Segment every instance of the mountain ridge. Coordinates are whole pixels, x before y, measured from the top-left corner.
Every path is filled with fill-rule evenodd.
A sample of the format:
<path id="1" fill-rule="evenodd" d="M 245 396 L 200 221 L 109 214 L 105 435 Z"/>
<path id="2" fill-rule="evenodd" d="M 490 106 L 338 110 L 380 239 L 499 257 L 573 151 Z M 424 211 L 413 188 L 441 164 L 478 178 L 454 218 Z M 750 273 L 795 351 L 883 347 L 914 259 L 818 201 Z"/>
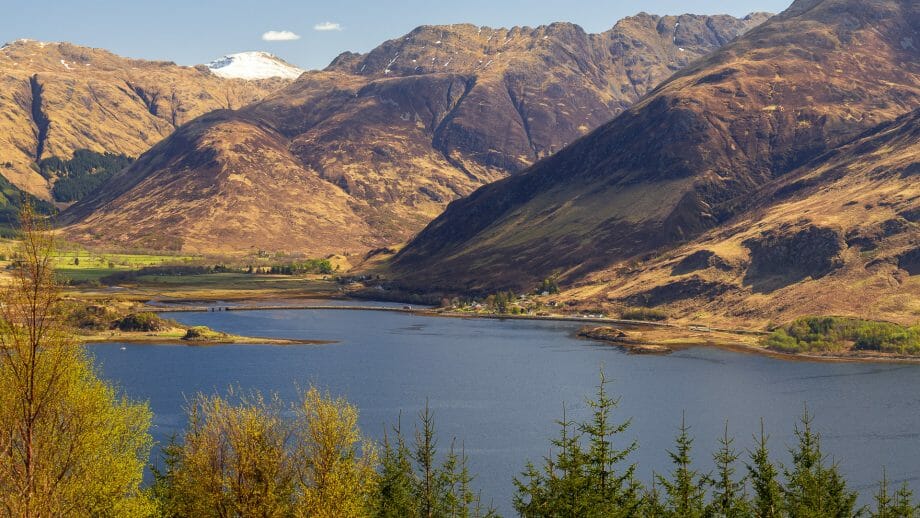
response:
<path id="1" fill-rule="evenodd" d="M 723 224 L 744 211 L 743 197 L 876 126 L 913 110 L 920 102 L 920 72 L 917 48 L 909 44 L 916 36 L 918 8 L 905 1 L 823 0 L 815 2 L 795 2 L 790 9 L 675 74 L 618 117 L 573 144 L 522 173 L 484 187 L 467 198 L 455 202 L 397 255 L 392 266 L 398 284 L 414 290 L 478 291 L 505 288 L 525 289 L 554 274 L 574 284 L 595 271 L 611 271 L 633 262 L 642 263 Z"/>
<path id="2" fill-rule="evenodd" d="M 247 183 L 262 184 L 259 171 L 278 166 L 308 183 L 325 182 L 315 196 L 296 187 L 275 186 L 274 199 L 285 200 L 293 196 L 327 208 L 344 202 L 326 222 L 320 208 L 304 207 L 314 225 L 298 235 L 288 229 L 228 224 L 225 238 L 216 243 L 205 226 L 176 225 L 178 248 L 196 250 L 219 246 L 223 252 L 244 250 L 247 246 L 296 248 L 316 254 L 367 250 L 403 241 L 440 213 L 447 202 L 472 192 L 475 188 L 525 168 L 613 117 L 663 78 L 765 19 L 765 13 L 741 20 L 725 16 L 638 17 L 621 21 L 611 30 L 593 37 L 571 24 L 496 30 L 469 25 L 423 26 L 366 54 L 340 54 L 325 70 L 308 72 L 282 91 L 241 110 L 216 113 L 185 125 L 175 137 L 150 151 L 151 155 L 123 173 L 136 178 L 80 202 L 63 215 L 69 238 L 118 246 L 145 246 L 166 241 L 155 235 L 165 233 L 138 187 L 147 182 L 174 188 L 157 192 L 164 200 L 183 200 L 171 214 L 190 224 L 215 213 L 207 197 L 216 192 L 229 196 L 240 210 L 274 220 L 284 219 L 270 208 L 248 204 L 255 197 L 242 192 L 202 190 L 198 199 L 179 192 L 177 179 L 200 175 L 234 176 L 245 191 Z M 231 150 L 217 135 L 230 135 L 234 129 L 251 139 L 230 139 L 240 152 Z M 183 167 L 204 153 L 213 158 L 206 168 Z M 320 239 L 320 235 L 338 236 L 335 241 Z"/>
<path id="3" fill-rule="evenodd" d="M 44 178 L 37 166 L 42 159 L 52 157 L 69 160 L 77 149 L 136 156 L 192 118 L 216 108 L 239 107 L 261 98 L 286 84 L 285 80 L 246 81 L 235 79 L 224 79 L 212 74 L 204 66 L 186 67 L 167 61 L 149 61 L 122 57 L 103 49 L 79 46 L 64 42 L 43 42 L 32 40 L 17 40 L 0 47 L 0 106 L 7 115 L 0 122 L 0 173 L 19 188 L 46 200 L 51 199 L 50 191 L 54 178 Z"/>

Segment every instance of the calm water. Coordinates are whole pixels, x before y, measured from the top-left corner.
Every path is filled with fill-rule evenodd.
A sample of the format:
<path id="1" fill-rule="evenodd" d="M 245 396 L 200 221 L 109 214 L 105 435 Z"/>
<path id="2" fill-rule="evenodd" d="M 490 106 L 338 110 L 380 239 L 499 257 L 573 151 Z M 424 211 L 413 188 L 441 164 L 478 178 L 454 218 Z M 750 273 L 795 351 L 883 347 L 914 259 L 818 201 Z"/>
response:
<path id="1" fill-rule="evenodd" d="M 115 381 L 133 398 L 148 400 L 155 414 L 154 437 L 161 442 L 182 428 L 184 396 L 200 391 L 223 391 L 230 383 L 274 392 L 293 400 L 298 389 L 311 383 L 346 397 L 361 409 L 361 425 L 366 434 L 379 439 L 402 411 L 404 428 L 428 400 L 435 414 L 441 446 L 446 448 L 453 436 L 464 443 L 483 495 L 506 514 L 511 514 L 512 479 L 529 459 L 538 460 L 548 452 L 548 441 L 557 431 L 553 423 L 566 403 L 569 414 L 584 415 L 583 396 L 593 392 L 601 366 L 614 381 L 611 389 L 622 396 L 620 416 L 634 418 L 628 435 L 641 445 L 632 460 L 639 463 L 642 479 L 669 469 L 665 448 L 669 448 L 684 410 L 695 437 L 697 467 L 711 470 L 710 456 L 727 418 L 740 450 L 749 447 L 763 417 L 776 455 L 792 444 L 792 428 L 806 401 L 816 420 L 827 453 L 838 460 L 851 482 L 868 496 L 884 465 L 891 479 L 914 481 L 920 465 L 920 366 L 791 362 L 706 348 L 691 349 L 666 356 L 626 355 L 617 349 L 573 337 L 578 324 L 441 318 L 382 312 L 285 310 L 271 311 L 170 314 L 171 318 L 224 331 L 255 336 L 338 340 L 338 344 L 319 346 L 234 346 L 202 347 L 137 345 L 105 344 L 90 347 L 105 378 Z"/>

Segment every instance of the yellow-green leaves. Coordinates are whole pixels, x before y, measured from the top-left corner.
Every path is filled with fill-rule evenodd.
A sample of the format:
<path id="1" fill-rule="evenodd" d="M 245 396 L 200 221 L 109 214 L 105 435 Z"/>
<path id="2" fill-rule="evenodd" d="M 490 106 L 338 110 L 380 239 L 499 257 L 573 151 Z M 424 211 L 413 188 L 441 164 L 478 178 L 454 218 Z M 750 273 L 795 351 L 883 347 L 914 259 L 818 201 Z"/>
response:
<path id="1" fill-rule="evenodd" d="M 84 351 L 63 326 L 59 299 L 51 258 L 53 243 L 47 227 L 27 205 L 21 216 L 23 231 L 20 260 L 0 305 L 0 467 L 0 507 L 10 516 L 40 517 L 83 516 L 148 516 L 154 511 L 152 504 L 140 490 L 143 470 L 152 444 L 149 432 L 151 413 L 145 404 L 136 404 L 118 395 L 114 389 L 98 379 Z"/>
<path id="2" fill-rule="evenodd" d="M 371 498 L 375 494 L 377 482 L 376 466 L 378 457 L 375 445 L 361 436 L 358 426 L 358 409 L 343 399 L 322 394 L 312 386 L 305 394 L 297 414 L 294 434 L 295 438 L 294 457 L 298 472 L 299 498 L 297 516 L 340 518 L 367 516 L 371 507 Z"/>
<path id="3" fill-rule="evenodd" d="M 244 516 L 277 517 L 285 516 L 346 517 L 367 516 L 376 487 L 377 452 L 373 444 L 362 437 L 358 429 L 358 410 L 343 399 L 335 399 L 312 388 L 304 393 L 301 402 L 288 409 L 275 397 L 268 399 L 259 394 L 241 394 L 232 388 L 226 397 L 197 395 L 188 406 L 189 425 L 181 440 L 165 448 L 166 470 L 158 475 L 155 490 L 163 515 L 207 517 Z"/>

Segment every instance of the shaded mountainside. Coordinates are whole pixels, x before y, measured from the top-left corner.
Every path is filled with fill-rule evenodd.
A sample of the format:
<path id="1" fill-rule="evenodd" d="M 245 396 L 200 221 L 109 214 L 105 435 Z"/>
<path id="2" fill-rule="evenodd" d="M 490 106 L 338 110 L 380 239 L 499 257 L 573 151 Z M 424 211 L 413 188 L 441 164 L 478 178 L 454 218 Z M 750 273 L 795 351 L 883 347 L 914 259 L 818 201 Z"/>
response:
<path id="1" fill-rule="evenodd" d="M 531 288 L 547 275 L 560 274 L 569 285 L 580 283 L 592 272 L 625 272 L 600 276 L 612 285 L 626 281 L 633 267 L 745 215 L 769 184 L 791 182 L 795 170 L 883 122 L 890 121 L 920 106 L 920 5 L 908 0 L 798 0 L 786 11 L 672 77 L 623 114 L 562 151 L 522 173 L 483 188 L 452 204 L 396 257 L 391 270 L 402 286 L 418 289 L 456 291 L 487 291 L 502 288 Z M 783 268 L 783 259 L 806 251 L 814 242 L 827 241 L 819 254 L 835 256 L 846 248 L 822 229 L 809 230 L 809 223 L 801 223 L 803 248 L 779 235 L 757 237 L 751 243 L 753 275 L 745 290 Z M 696 279 L 665 293 L 652 293 L 643 303 L 655 305 L 698 296 L 721 297 L 727 288 Z M 836 260 L 818 260 L 800 272 L 803 278 L 835 268 Z M 865 184 L 874 190 L 865 196 L 883 198 L 889 179 Z M 803 205 L 787 217 L 806 221 L 820 216 Z M 697 263 L 718 265 L 720 260 L 704 256 L 690 258 L 686 269 Z M 771 250 L 788 245 L 789 251 L 773 256 Z"/>
<path id="2" fill-rule="evenodd" d="M 47 158 L 71 159 L 76 149 L 138 156 L 187 121 L 215 109 L 237 108 L 259 99 L 291 81 L 277 79 L 258 81 L 219 78 L 204 67 L 183 67 L 170 62 L 137 60 L 120 57 L 105 50 L 78 46 L 66 43 L 48 43 L 29 40 L 18 40 L 0 47 L 0 156 L 0 174 L 20 188 L 40 197 L 50 199 L 50 189 L 54 178 L 48 179 L 39 174 L 38 163 Z"/>
<path id="3" fill-rule="evenodd" d="M 618 114 L 669 75 L 768 18 L 759 13 L 742 20 L 726 16 L 657 17 L 644 14 L 623 20 L 604 34 L 588 34 L 575 25 L 560 23 L 534 28 L 494 29 L 469 25 L 423 26 L 364 55 L 347 53 L 337 57 L 326 70 L 306 73 L 285 89 L 243 109 L 210 114 L 188 124 L 146 154 L 110 186 L 71 208 L 64 216 L 68 236 L 81 241 L 111 245 L 176 248 L 201 251 L 244 251 L 252 247 L 322 253 L 365 250 L 406 240 L 442 211 L 447 203 L 546 157 Z"/>
<path id="4" fill-rule="evenodd" d="M 852 141 L 771 182 L 739 202 L 747 207 L 742 214 L 686 244 L 648 261 L 620 264 L 588 274 L 562 296 L 567 299 L 596 305 L 625 306 L 666 306 L 671 316 L 763 325 L 790 321 L 805 314 L 844 315 L 914 324 L 920 312 L 920 111 L 916 110 L 891 122 L 884 123 Z"/>

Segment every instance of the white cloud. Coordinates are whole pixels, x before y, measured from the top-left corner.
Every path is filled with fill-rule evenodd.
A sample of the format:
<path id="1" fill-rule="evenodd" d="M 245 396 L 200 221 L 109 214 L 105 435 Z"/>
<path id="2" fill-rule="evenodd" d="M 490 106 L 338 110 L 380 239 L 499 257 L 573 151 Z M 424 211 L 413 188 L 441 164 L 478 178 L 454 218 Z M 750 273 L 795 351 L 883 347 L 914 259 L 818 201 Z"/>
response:
<path id="1" fill-rule="evenodd" d="M 340 23 L 326 21 L 326 22 L 316 24 L 313 28 L 317 31 L 339 31 L 344 30 Z"/>
<path id="2" fill-rule="evenodd" d="M 293 32 L 285 30 L 280 31 L 266 31 L 262 36 L 263 41 L 289 41 L 301 39 L 299 35 Z"/>

